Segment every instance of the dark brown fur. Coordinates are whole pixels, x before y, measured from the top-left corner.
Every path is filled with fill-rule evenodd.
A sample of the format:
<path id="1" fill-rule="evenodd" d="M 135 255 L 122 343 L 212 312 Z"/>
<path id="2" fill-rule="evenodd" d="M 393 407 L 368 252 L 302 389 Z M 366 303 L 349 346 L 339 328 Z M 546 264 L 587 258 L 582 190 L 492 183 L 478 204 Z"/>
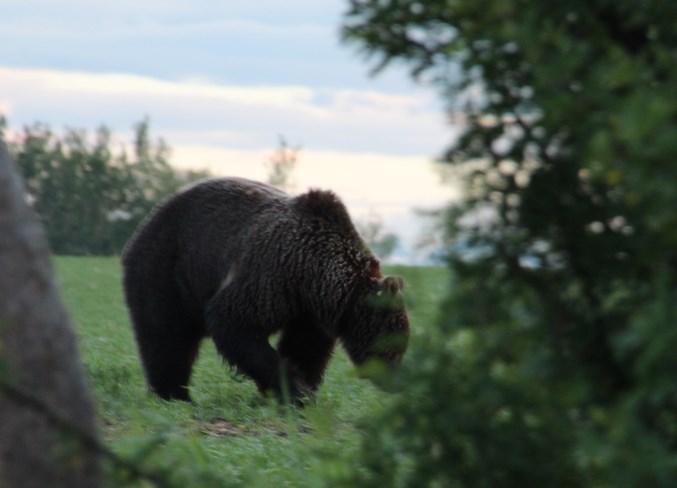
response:
<path id="1" fill-rule="evenodd" d="M 360 364 L 370 358 L 379 358 L 391 364 L 399 361 L 405 349 L 409 323 L 400 298 L 401 280 L 381 277 L 378 261 L 362 242 L 340 200 L 331 192 L 314 190 L 294 198 L 270 186 L 239 178 L 222 178 L 199 183 L 162 202 L 142 224 L 127 245 L 123 257 L 125 295 L 149 386 L 162 398 L 189 400 L 188 385 L 192 367 L 202 338 L 212 337 L 220 354 L 237 369 L 254 380 L 261 390 L 282 394 L 285 383 L 294 399 L 315 390 L 320 384 L 337 339 L 341 341 L 354 362 Z M 277 351 L 270 346 L 268 336 L 282 330 Z M 383 340 L 398 334 L 400 341 Z"/>

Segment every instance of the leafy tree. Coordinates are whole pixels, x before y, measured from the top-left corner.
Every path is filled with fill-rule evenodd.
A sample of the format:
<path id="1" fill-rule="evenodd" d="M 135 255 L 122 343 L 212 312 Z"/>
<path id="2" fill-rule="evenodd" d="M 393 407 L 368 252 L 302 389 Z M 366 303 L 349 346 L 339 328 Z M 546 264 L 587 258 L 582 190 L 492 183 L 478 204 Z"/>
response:
<path id="1" fill-rule="evenodd" d="M 25 180 L 29 199 L 44 225 L 53 253 L 78 255 L 89 254 L 105 255 L 118 253 L 141 220 L 158 201 L 177 190 L 183 184 L 204 176 L 204 173 L 177 173 L 168 164 L 169 148 L 162 139 L 152 142 L 147 118 L 136 125 L 132 155 L 125 150 L 116 153 L 112 148 L 110 129 L 101 126 L 92 137 L 84 130 L 69 129 L 61 136 L 56 134 L 45 124 L 36 124 L 25 128 L 12 147 Z"/>
<path id="2" fill-rule="evenodd" d="M 448 102 L 450 115 L 465 131 L 445 156 L 465 182 L 465 202 L 446 213 L 450 263 L 455 275 L 454 288 L 440 319 L 442 338 L 416 351 L 406 374 L 413 385 L 376 430 L 365 450 L 367 468 L 363 478 L 404 483 L 413 472 L 428 484 L 456 486 L 638 486 L 671 486 L 677 475 L 677 386 L 675 372 L 677 273 L 677 164 L 677 58 L 677 4 L 667 1 L 645 2 L 595 0 L 554 2 L 544 1 L 351 0 L 342 34 L 376 60 L 376 72 L 394 62 L 406 62 L 415 78 L 435 84 Z"/>
<path id="3" fill-rule="evenodd" d="M 264 164 L 268 169 L 269 173 L 266 181 L 271 185 L 275 186 L 286 191 L 291 191 L 294 185 L 290 180 L 291 174 L 298 162 L 299 154 L 301 147 L 297 146 L 291 147 L 284 136 L 279 136 L 278 146 L 274 152 Z"/>
<path id="4" fill-rule="evenodd" d="M 386 259 L 391 256 L 397 247 L 399 242 L 397 235 L 392 233 L 384 233 L 383 226 L 383 222 L 377 213 L 372 213 L 363 220 L 356 222 L 356 226 L 361 236 L 372 251 L 381 259 Z"/>

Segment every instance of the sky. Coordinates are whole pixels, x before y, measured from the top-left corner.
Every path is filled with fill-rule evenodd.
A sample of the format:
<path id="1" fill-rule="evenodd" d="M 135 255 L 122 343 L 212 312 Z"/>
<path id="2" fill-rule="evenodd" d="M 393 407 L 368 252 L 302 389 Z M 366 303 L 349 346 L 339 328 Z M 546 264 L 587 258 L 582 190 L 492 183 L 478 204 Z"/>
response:
<path id="1" fill-rule="evenodd" d="M 71 127 L 93 130 L 105 123 L 113 132 L 115 141 L 129 142 L 134 124 L 149 116 L 152 134 L 163 138 L 172 149 L 171 163 L 180 168 L 207 169 L 216 176 L 242 176 L 264 181 L 267 161 L 283 136 L 291 146 L 300 146 L 299 162 L 292 176 L 293 191 L 300 193 L 311 187 L 332 189 L 344 200 L 353 218 L 360 221 L 377 214 L 383 221 L 384 231 L 396 233 L 402 239 L 395 260 L 414 262 L 426 258 L 416 246 L 426 228 L 416 210 L 441 208 L 458 197 L 457 188 L 443 181 L 432 162 L 448 147 L 457 131 L 446 121 L 442 103 L 433 88 L 412 83 L 405 68 L 397 65 L 374 77 L 369 75 L 371 66 L 357 46 L 340 43 L 339 28 L 347 2 L 340 0 L 285 0 L 233 1 L 119 0 L 111 3 L 88 0 L 0 0 L 0 113 L 7 117 L 11 131 L 40 120 L 55 129 Z"/>

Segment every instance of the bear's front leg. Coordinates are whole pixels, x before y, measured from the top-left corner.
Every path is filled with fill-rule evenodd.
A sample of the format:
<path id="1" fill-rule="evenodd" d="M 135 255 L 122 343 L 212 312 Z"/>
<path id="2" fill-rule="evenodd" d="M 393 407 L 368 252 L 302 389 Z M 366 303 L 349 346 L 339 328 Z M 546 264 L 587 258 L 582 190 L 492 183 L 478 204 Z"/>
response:
<path id="1" fill-rule="evenodd" d="M 301 377 L 307 387 L 308 393 L 314 393 L 323 381 L 325 371 L 335 346 L 336 340 L 328 335 L 311 321 L 301 320 L 292 324 L 284 330 L 278 346 L 279 355 L 296 371 L 296 375 Z"/>
<path id="2" fill-rule="evenodd" d="M 261 392 L 273 392 L 280 400 L 284 400 L 287 394 L 292 401 L 296 402 L 305 395 L 307 388 L 301 376 L 296 371 L 293 365 L 288 365 L 270 345 L 267 337 L 260 329 L 253 325 L 237 321 L 230 318 L 223 320 L 212 319 L 211 324 L 209 317 L 216 317 L 209 313 L 207 322 L 209 331 L 214 341 L 218 351 L 226 361 L 240 372 L 254 380 Z"/>

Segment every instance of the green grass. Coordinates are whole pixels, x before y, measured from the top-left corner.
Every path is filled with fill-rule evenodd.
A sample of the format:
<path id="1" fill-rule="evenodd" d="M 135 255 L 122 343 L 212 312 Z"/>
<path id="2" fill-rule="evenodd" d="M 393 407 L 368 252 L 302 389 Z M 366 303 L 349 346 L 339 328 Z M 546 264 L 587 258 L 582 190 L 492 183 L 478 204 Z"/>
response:
<path id="1" fill-rule="evenodd" d="M 338 348 L 314 403 L 299 411 L 284 407 L 260 395 L 251 381 L 237 376 L 220 360 L 211 341 L 204 341 L 191 381 L 191 393 L 199 406 L 161 401 L 147 392 L 122 294 L 119 261 L 115 258 L 56 257 L 55 263 L 58 280 L 78 336 L 80 353 L 95 397 L 102 438 L 119 455 L 167 478 L 173 486 L 226 486 L 242 484 L 249 486 L 317 486 L 322 484 L 319 473 L 339 476 L 351 468 L 360 444 L 360 421 L 378 413 L 393 396 L 375 388 L 367 381 L 358 379 L 343 350 Z M 412 329 L 411 347 L 434 324 L 440 300 L 444 297 L 447 285 L 447 270 L 440 268 L 391 267 L 384 271 L 402 275 L 406 282 L 406 294 Z M 133 486 L 148 486 L 142 482 L 124 479 L 124 473 L 115 472 L 117 483 Z"/>

